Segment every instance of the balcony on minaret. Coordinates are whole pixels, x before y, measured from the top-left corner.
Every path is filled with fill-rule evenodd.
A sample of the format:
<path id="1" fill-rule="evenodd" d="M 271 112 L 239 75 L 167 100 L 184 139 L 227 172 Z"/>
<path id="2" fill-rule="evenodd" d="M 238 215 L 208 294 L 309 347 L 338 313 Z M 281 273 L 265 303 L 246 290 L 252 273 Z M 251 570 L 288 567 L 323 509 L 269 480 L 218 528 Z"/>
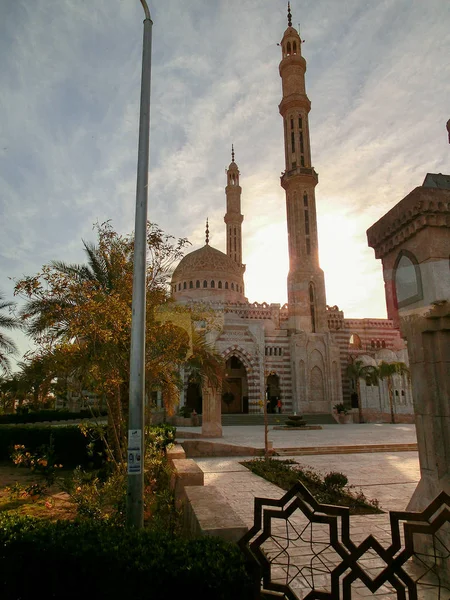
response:
<path id="1" fill-rule="evenodd" d="M 309 176 L 313 178 L 316 185 L 318 182 L 318 174 L 313 167 L 305 167 L 297 166 L 281 173 L 280 181 L 281 179 L 281 185 L 288 180 L 296 176 Z"/>

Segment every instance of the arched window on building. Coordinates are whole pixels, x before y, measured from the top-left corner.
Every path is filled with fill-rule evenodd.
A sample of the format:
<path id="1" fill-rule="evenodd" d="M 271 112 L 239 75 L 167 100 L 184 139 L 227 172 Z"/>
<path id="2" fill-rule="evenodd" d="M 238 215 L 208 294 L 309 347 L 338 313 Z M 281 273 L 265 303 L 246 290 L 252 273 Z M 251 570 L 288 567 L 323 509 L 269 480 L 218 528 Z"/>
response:
<path id="1" fill-rule="evenodd" d="M 416 258 L 412 253 L 406 250 L 401 250 L 394 265 L 394 277 L 397 306 L 400 308 L 417 302 L 423 299 L 423 291 L 420 267 Z"/>
<path id="2" fill-rule="evenodd" d="M 218 288 L 221 289 L 222 289 L 222 283 L 220 280 L 218 283 Z"/>
<path id="3" fill-rule="evenodd" d="M 362 343 L 360 338 L 358 334 L 351 334 L 349 342 L 349 346 L 352 348 L 357 349 L 361 349 L 362 347 Z"/>
<path id="4" fill-rule="evenodd" d="M 179 283 L 178 286 L 178 291 L 182 290 L 181 289 L 181 283 Z"/>
<path id="5" fill-rule="evenodd" d="M 196 282 L 196 288 L 200 288 L 200 282 L 198 279 Z"/>
<path id="6" fill-rule="evenodd" d="M 228 282 L 225 282 L 225 289 L 229 289 L 229 285 Z"/>
<path id="7" fill-rule="evenodd" d="M 371 340 L 371 348 L 375 348 L 375 340 Z"/>
<path id="8" fill-rule="evenodd" d="M 211 288 L 215 288 L 215 282 L 213 279 L 211 282 Z"/>
<path id="9" fill-rule="evenodd" d="M 183 282 L 183 289 L 187 289 L 187 282 Z"/>
<path id="10" fill-rule="evenodd" d="M 189 284 L 189 288 L 192 289 L 193 289 L 193 281 L 190 281 Z"/>
<path id="11" fill-rule="evenodd" d="M 232 281 L 231 285 L 231 289 L 234 290 L 234 284 Z"/>
<path id="12" fill-rule="evenodd" d="M 203 288 L 207 288 L 207 282 L 205 279 L 203 283 Z"/>
<path id="13" fill-rule="evenodd" d="M 386 344 L 385 340 L 382 340 L 382 345 L 381 343 L 382 347 L 382 348 L 386 348 Z"/>
<path id="14" fill-rule="evenodd" d="M 286 50 L 287 56 L 290 56 L 291 52 L 291 43 L 289 42 L 287 42 L 287 45 Z"/>

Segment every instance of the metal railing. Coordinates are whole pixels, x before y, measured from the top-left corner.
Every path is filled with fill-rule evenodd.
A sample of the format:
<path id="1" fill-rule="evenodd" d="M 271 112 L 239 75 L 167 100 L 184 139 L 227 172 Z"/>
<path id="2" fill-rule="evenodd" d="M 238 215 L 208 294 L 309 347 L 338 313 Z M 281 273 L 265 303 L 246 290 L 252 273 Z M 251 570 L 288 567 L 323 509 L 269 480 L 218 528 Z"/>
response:
<path id="1" fill-rule="evenodd" d="M 255 498 L 254 525 L 240 541 L 240 545 L 261 582 L 260 598 L 280 598 L 292 600 L 355 600 L 368 597 L 371 593 L 385 600 L 450 600 L 450 549 L 448 543 L 450 536 L 450 496 L 443 492 L 422 512 L 391 511 L 385 539 L 381 543 L 373 535 L 357 540 L 380 516 L 358 516 L 358 526 L 351 537 L 349 508 L 319 504 L 300 481 L 279 500 Z M 386 515 L 381 516 L 387 526 Z M 361 528 L 361 519 L 367 520 Z"/>

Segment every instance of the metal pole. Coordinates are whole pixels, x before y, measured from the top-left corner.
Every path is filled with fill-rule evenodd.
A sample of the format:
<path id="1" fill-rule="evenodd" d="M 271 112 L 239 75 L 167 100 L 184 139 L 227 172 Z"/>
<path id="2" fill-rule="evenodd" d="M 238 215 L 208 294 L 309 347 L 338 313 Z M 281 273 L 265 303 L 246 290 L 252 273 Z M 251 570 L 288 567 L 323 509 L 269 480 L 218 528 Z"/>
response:
<path id="1" fill-rule="evenodd" d="M 145 383 L 145 338 L 146 316 L 146 257 L 147 241 L 146 237 L 148 186 L 149 142 L 150 106 L 151 52 L 152 22 L 146 0 L 140 0 L 145 12 L 143 44 L 138 156 L 135 225 L 133 282 L 130 372 L 129 421 L 127 461 L 128 465 L 127 512 L 126 519 L 128 528 L 143 528 L 144 455 L 144 405 Z"/>

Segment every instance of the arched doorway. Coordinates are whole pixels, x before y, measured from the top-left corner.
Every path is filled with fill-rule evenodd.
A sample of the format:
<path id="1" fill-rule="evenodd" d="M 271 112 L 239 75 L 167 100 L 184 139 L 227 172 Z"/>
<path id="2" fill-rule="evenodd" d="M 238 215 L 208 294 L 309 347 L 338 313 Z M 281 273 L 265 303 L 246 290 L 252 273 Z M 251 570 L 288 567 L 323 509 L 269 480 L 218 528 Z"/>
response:
<path id="1" fill-rule="evenodd" d="M 222 395 L 222 413 L 248 413 L 248 391 L 247 372 L 244 364 L 238 357 L 233 355 L 228 358 L 226 362 L 226 374 L 223 386 Z"/>
<path id="2" fill-rule="evenodd" d="M 189 382 L 187 387 L 186 394 L 186 400 L 185 404 L 189 409 L 194 410 L 199 414 L 202 414 L 202 398 L 201 387 L 198 383 L 194 382 Z"/>
<path id="3" fill-rule="evenodd" d="M 270 373 L 267 378 L 266 385 L 266 401 L 268 401 L 267 408 L 267 413 L 273 413 L 277 412 L 277 403 L 281 396 L 280 387 L 280 381 L 279 376 L 275 373 Z"/>

